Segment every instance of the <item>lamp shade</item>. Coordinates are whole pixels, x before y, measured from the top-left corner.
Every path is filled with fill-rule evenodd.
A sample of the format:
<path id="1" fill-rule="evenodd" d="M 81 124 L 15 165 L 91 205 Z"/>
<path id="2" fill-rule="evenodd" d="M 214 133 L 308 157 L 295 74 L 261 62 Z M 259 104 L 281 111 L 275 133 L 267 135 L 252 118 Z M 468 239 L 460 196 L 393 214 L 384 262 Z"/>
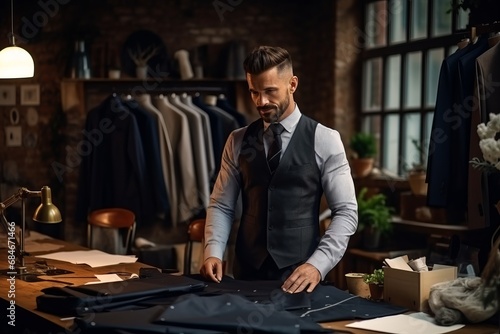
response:
<path id="1" fill-rule="evenodd" d="M 61 214 L 58 208 L 52 203 L 51 196 L 51 191 L 49 187 L 45 186 L 41 189 L 41 203 L 36 210 L 32 219 L 37 222 L 50 224 L 57 223 L 61 222 L 62 220 Z"/>
<path id="2" fill-rule="evenodd" d="M 0 51 L 0 78 L 4 79 L 17 78 L 26 78 L 34 76 L 34 62 L 32 57 L 27 51 L 22 48 L 15 46 L 9 46 Z"/>

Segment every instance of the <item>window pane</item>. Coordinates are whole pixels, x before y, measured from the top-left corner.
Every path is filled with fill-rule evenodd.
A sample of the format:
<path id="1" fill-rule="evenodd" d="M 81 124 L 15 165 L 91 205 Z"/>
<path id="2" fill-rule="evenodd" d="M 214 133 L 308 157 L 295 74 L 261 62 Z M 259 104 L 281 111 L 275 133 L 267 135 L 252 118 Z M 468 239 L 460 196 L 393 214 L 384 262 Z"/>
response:
<path id="1" fill-rule="evenodd" d="M 380 110 L 381 106 L 381 90 L 382 76 L 381 78 L 382 70 L 382 58 L 376 58 L 375 59 L 371 59 L 365 62 L 363 72 L 363 111 L 375 111 Z"/>
<path id="2" fill-rule="evenodd" d="M 404 135 L 403 142 L 403 168 L 407 171 L 415 164 L 420 164 L 420 154 L 417 148 L 412 141 L 416 140 L 420 144 L 420 115 L 416 113 L 406 114 L 403 117 L 403 131 Z"/>
<path id="3" fill-rule="evenodd" d="M 385 82 L 384 104 L 386 109 L 390 110 L 399 109 L 400 105 L 401 69 L 401 55 L 392 55 L 387 58 L 386 63 L 385 74 L 384 78 Z"/>
<path id="4" fill-rule="evenodd" d="M 469 14 L 470 10 L 465 11 L 460 9 L 457 18 L 457 25 L 456 29 L 461 30 L 463 30 L 467 28 L 467 26 L 469 18 Z"/>
<path id="5" fill-rule="evenodd" d="M 411 26 L 410 37 L 412 40 L 419 39 L 427 37 L 427 0 L 413 0 L 412 5 L 411 22 Z"/>
<path id="6" fill-rule="evenodd" d="M 421 80 L 422 58 L 422 52 L 413 52 L 406 55 L 405 73 L 404 84 L 404 108 L 416 108 L 420 107 L 421 101 Z"/>
<path id="7" fill-rule="evenodd" d="M 450 0 L 433 0 L 433 10 L 432 33 L 433 37 L 452 34 L 451 26 L 452 22 L 452 14 L 448 12 L 451 6 Z"/>
<path id="8" fill-rule="evenodd" d="M 379 157 L 380 149 L 381 127 L 381 117 L 378 115 L 371 115 L 363 118 L 362 123 L 361 130 L 366 133 L 370 133 L 376 138 L 377 144 L 377 156 L 375 157 L 375 161 L 378 161 Z"/>
<path id="9" fill-rule="evenodd" d="M 366 48 L 371 48 L 386 45 L 386 28 L 387 24 L 386 19 L 386 1 L 376 1 L 367 5 L 366 12 L 365 40 Z"/>
<path id="10" fill-rule="evenodd" d="M 427 58 L 426 81 L 426 86 L 425 107 L 431 107 L 435 106 L 439 76 L 441 65 L 444 58 L 444 49 L 440 48 L 438 49 L 433 49 L 428 51 Z"/>
<path id="11" fill-rule="evenodd" d="M 398 157 L 399 145 L 399 115 L 386 115 L 384 122 L 384 127 L 383 150 L 384 152 L 383 167 L 392 173 L 399 174 L 399 161 Z"/>
<path id="12" fill-rule="evenodd" d="M 389 37 L 389 43 L 392 44 L 398 43 L 406 41 L 407 23 L 407 0 L 391 0 L 389 3 L 389 8 L 388 10 L 390 26 Z"/>

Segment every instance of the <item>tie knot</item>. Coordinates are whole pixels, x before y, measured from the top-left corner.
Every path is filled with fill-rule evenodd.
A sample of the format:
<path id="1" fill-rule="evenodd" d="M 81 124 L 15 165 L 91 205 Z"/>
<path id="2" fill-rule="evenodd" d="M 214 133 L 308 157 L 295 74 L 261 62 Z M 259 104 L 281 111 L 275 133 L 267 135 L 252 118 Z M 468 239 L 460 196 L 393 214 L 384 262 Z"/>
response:
<path id="1" fill-rule="evenodd" d="M 282 135 L 280 134 L 284 131 L 284 127 L 279 123 L 271 123 L 270 126 L 271 130 L 275 136 L 278 135 Z"/>

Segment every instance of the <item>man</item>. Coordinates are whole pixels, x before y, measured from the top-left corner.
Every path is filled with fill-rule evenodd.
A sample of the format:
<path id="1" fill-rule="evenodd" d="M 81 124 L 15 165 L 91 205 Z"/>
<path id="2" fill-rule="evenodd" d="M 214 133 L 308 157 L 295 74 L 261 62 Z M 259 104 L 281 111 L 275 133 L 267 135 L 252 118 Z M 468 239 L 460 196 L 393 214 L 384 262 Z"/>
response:
<path id="1" fill-rule="evenodd" d="M 218 283 L 222 278 L 222 259 L 234 216 L 235 208 L 240 191 L 242 200 L 242 215 L 236 241 L 236 257 L 233 270 L 235 278 L 248 280 L 271 279 L 284 281 L 281 288 L 286 292 L 297 293 L 305 290 L 310 293 L 343 256 L 349 239 L 357 227 L 357 204 L 353 182 L 342 142 L 337 131 L 328 128 L 301 114 L 293 95 L 298 85 L 298 79 L 293 73 L 291 57 L 287 51 L 278 47 L 261 46 L 252 51 L 243 62 L 251 96 L 261 118 L 246 127 L 233 131 L 225 145 L 219 174 L 212 193 L 206 219 L 204 263 L 201 269 L 201 275 Z M 332 221 L 324 236 L 320 237 L 319 224 L 319 207 L 323 192 L 332 212 Z M 265 158 L 270 150 L 275 157 Z M 282 126 L 281 131 L 271 129 Z"/>

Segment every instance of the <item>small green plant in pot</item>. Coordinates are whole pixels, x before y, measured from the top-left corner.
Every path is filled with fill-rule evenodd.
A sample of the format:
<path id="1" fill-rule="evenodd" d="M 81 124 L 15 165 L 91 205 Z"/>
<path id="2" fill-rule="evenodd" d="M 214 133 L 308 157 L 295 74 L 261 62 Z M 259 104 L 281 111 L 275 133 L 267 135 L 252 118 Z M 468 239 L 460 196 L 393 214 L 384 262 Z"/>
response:
<path id="1" fill-rule="evenodd" d="M 370 291 L 370 299 L 377 300 L 382 300 L 383 298 L 384 277 L 384 273 L 383 269 L 376 269 L 370 274 L 365 274 L 363 277 L 363 281 L 368 284 Z"/>
<path id="2" fill-rule="evenodd" d="M 358 132 L 352 136 L 350 143 L 350 147 L 354 153 L 354 156 L 351 162 L 351 166 L 355 177 L 364 177 L 370 174 L 373 168 L 374 158 L 377 152 L 377 143 L 375 137 L 371 134 L 362 132 Z"/>
<path id="3" fill-rule="evenodd" d="M 363 281 L 368 284 L 384 285 L 384 273 L 383 269 L 376 269 L 370 274 L 364 274 L 363 277 Z"/>
<path id="4" fill-rule="evenodd" d="M 363 247 L 366 249 L 375 249 L 379 248 L 380 238 L 383 235 L 389 233 L 392 229 L 392 216 L 395 209 L 386 205 L 386 195 L 379 193 L 369 196 L 367 194 L 367 188 L 362 188 L 359 193 L 357 198 L 358 208 L 358 231 L 362 233 L 363 241 Z"/>

